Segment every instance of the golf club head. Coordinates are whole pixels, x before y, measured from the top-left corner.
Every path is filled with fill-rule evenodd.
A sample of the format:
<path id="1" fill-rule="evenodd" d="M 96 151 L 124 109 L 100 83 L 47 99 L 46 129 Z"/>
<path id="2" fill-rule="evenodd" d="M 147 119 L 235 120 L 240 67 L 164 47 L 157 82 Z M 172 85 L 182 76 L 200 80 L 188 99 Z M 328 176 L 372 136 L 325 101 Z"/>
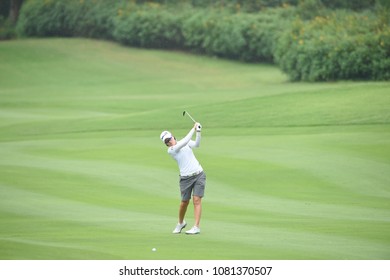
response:
<path id="1" fill-rule="evenodd" d="M 192 118 L 192 117 L 187 111 L 183 111 L 183 116 L 186 115 L 195 123 L 196 121 L 195 122 L 194 118 Z"/>

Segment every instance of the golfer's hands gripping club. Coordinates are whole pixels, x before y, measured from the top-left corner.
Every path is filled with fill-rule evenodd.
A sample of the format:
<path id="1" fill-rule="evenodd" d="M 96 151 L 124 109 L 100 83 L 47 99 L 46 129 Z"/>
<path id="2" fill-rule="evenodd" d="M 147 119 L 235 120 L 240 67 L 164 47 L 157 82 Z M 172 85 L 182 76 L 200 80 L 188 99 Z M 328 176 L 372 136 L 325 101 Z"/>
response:
<path id="1" fill-rule="evenodd" d="M 201 132 L 202 127 L 200 123 L 196 122 L 195 121 L 194 128 L 195 128 L 197 132 Z"/>

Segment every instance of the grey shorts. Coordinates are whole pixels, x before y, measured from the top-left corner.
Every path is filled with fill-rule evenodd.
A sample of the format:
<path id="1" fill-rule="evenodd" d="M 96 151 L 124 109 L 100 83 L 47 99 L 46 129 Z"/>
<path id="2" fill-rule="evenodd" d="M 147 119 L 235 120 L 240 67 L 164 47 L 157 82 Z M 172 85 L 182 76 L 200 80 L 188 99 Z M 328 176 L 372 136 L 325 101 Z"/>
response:
<path id="1" fill-rule="evenodd" d="M 196 196 L 203 197 L 204 195 L 205 186 L 206 182 L 206 175 L 203 171 L 197 175 L 189 177 L 184 177 L 180 176 L 180 185 L 181 197 L 182 201 L 186 201 L 190 200 L 191 196 L 191 195 Z"/>

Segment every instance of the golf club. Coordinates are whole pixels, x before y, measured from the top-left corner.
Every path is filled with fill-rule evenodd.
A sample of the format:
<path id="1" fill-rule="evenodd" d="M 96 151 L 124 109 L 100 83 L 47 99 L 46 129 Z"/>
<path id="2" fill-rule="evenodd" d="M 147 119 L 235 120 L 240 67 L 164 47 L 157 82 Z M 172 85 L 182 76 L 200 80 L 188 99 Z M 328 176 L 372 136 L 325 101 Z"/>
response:
<path id="1" fill-rule="evenodd" d="M 183 116 L 187 114 L 190 119 L 195 123 L 196 122 L 192 116 L 186 111 L 183 111 Z"/>
<path id="2" fill-rule="evenodd" d="M 186 111 L 183 111 L 183 116 L 186 115 L 195 123 L 196 123 L 196 122 L 192 116 Z M 199 128 L 201 128 L 200 126 Z"/>

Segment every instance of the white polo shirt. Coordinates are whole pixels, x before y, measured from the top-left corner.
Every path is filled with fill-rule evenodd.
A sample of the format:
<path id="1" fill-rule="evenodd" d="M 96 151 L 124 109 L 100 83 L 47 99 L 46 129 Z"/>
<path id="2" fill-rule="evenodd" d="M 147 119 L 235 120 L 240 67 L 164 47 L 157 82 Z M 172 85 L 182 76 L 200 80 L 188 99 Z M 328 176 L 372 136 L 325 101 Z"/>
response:
<path id="1" fill-rule="evenodd" d="M 186 176 L 203 171 L 202 167 L 196 158 L 193 152 L 193 148 L 196 148 L 200 146 L 201 134 L 200 132 L 197 132 L 195 141 L 192 141 L 191 139 L 195 130 L 193 127 L 188 134 L 184 138 L 177 142 L 177 144 L 168 148 L 168 152 L 176 161 L 178 165 L 180 172 L 180 176 Z"/>

